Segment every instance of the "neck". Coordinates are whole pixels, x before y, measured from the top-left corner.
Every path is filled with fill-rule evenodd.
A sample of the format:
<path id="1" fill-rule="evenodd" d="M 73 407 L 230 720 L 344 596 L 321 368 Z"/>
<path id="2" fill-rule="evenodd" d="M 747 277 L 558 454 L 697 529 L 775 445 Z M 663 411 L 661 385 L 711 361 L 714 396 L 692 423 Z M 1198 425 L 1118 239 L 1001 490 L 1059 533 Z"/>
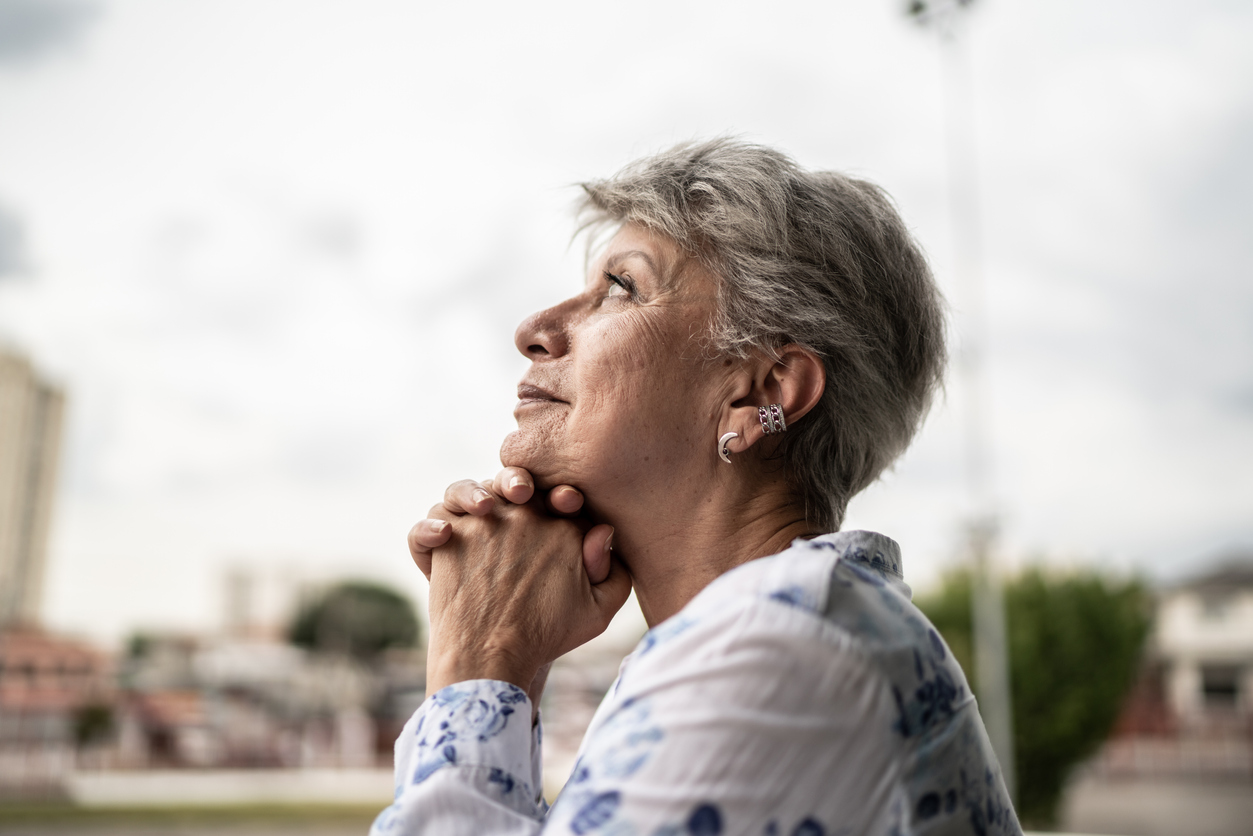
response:
<path id="1" fill-rule="evenodd" d="M 675 614 L 719 575 L 751 560 L 781 552 L 796 537 L 817 534 L 804 519 L 803 508 L 795 501 L 782 478 L 756 480 L 751 494 L 733 480 L 690 491 L 667 490 L 653 502 L 644 502 L 604 517 L 615 526 L 614 549 L 631 572 L 636 596 L 649 628 Z"/>

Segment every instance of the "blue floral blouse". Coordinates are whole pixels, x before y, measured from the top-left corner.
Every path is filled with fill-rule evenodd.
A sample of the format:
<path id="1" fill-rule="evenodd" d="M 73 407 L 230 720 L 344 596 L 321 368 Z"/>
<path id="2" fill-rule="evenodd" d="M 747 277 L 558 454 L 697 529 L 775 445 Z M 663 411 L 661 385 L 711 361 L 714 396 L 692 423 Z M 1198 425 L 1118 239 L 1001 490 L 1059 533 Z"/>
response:
<path id="1" fill-rule="evenodd" d="M 1021 834 L 967 680 L 937 631 L 911 603 L 896 542 L 879 534 L 853 531 L 797 541 L 778 555 L 749 562 L 719 577 L 673 617 L 649 630 L 624 664 L 587 730 L 573 773 L 550 810 L 540 796 L 540 727 L 532 727 L 529 697 L 512 683 L 484 680 L 457 683 L 430 696 L 410 719 L 396 743 L 395 800 L 374 822 L 371 833 L 486 836 L 498 834 L 603 834 L 607 836 L 826 836 L 866 834 Z"/>

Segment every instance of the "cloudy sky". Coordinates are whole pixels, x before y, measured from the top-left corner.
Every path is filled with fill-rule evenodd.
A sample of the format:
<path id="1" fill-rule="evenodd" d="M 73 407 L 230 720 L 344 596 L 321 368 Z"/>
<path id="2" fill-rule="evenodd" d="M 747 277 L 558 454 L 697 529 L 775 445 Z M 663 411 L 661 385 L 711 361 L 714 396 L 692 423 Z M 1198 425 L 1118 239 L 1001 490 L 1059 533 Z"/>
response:
<path id="1" fill-rule="evenodd" d="M 635 157 L 679 140 L 730 132 L 786 149 L 808 167 L 848 170 L 886 186 L 927 249 L 952 304 L 955 337 L 970 333 L 969 303 L 954 275 L 940 46 L 891 0 L 759 3 L 492 3 L 0 0 L 0 340 L 24 350 L 70 397 L 61 486 L 50 549 L 45 612 L 51 625 L 113 639 L 136 627 L 211 628 L 220 623 L 222 572 L 232 565 L 295 578 L 351 574 L 391 580 L 424 596 L 403 544 L 405 532 L 453 479 L 493 473 L 523 362 L 511 345 L 516 321 L 578 286 L 581 254 L 569 246 L 571 182 L 608 174 Z M 1099 564 L 1168 581 L 1204 567 L 1227 549 L 1253 547 L 1253 41 L 1253 8 L 1247 2 L 981 1 L 968 27 L 988 330 L 987 369 L 992 485 L 1005 563 Z M 958 558 L 965 494 L 962 465 L 964 390 L 955 376 L 918 441 L 893 472 L 852 504 L 848 525 L 880 529 L 903 543 L 910 580 L 922 587 Z"/>

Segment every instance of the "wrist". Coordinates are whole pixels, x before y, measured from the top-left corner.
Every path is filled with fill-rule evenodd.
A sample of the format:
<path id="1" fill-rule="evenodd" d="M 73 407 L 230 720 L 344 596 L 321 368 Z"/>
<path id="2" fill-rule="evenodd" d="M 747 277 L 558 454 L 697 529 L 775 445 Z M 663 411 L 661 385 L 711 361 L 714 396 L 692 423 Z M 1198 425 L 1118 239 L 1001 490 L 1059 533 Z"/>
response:
<path id="1" fill-rule="evenodd" d="M 462 652 L 446 654 L 429 654 L 427 662 L 427 695 L 432 694 L 450 685 L 471 680 L 493 680 L 507 682 L 529 692 L 537 673 L 537 667 L 523 665 L 520 661 L 498 653 L 478 652 Z"/>

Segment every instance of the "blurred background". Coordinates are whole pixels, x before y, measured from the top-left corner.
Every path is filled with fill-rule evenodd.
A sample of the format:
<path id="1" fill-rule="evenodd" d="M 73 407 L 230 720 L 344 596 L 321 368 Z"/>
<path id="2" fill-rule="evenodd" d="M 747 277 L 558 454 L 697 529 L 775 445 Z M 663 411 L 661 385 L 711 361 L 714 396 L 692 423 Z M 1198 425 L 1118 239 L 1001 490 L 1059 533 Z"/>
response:
<path id="1" fill-rule="evenodd" d="M 885 186 L 929 254 L 950 303 L 955 372 L 917 441 L 891 472 L 852 503 L 845 528 L 878 529 L 900 542 L 915 595 L 972 671 L 970 533 L 986 523 L 988 558 L 1002 582 L 1019 805 L 1031 826 L 1117 833 L 1253 833 L 1253 204 L 1253 6 L 1240 0 L 956 3 L 894 1 L 451 4 L 389 2 L 0 0 L 0 800 L 0 822 L 16 828 L 244 826 L 358 832 L 390 798 L 390 742 L 424 694 L 425 583 L 409 561 L 404 536 L 452 480 L 494 473 L 524 364 L 511 339 L 522 316 L 568 295 L 582 282 L 582 247 L 571 243 L 573 185 L 679 141 L 728 133 L 782 148 L 807 167 L 842 169 Z M 631 603 L 604 637 L 560 663 L 546 697 L 549 795 L 559 790 L 592 709 L 645 626 Z"/>

